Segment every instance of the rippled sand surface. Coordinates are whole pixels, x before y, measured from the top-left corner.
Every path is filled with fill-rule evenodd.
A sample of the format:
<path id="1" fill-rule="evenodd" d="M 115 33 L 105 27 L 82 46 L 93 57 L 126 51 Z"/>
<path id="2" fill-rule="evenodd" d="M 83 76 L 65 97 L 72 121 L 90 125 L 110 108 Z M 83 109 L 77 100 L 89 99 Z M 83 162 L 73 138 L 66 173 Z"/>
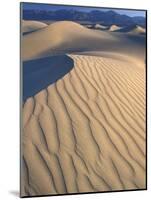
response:
<path id="1" fill-rule="evenodd" d="M 54 43 L 44 43 L 40 46 L 32 40 L 33 35 L 38 38 L 41 33 L 42 38 L 57 31 L 63 28 L 60 25 L 53 29 L 48 26 L 36 32 L 24 36 L 23 43 L 23 56 L 25 60 L 29 60 L 47 56 L 55 52 L 54 48 L 67 54 L 73 61 L 74 67 L 60 79 L 44 88 L 35 95 L 27 98 L 23 105 L 22 112 L 23 124 L 21 136 L 22 144 L 22 172 L 21 195 L 28 196 L 88 192 L 136 189 L 142 189 L 146 187 L 146 128 L 145 130 L 146 120 L 145 67 L 145 48 L 142 42 L 134 41 L 127 36 L 125 38 L 125 47 L 121 46 L 115 47 L 116 51 L 113 51 L 116 40 L 123 38 L 123 35 L 118 37 L 112 33 L 101 32 L 93 31 L 71 23 L 72 33 L 76 29 L 83 31 L 78 33 L 78 38 L 75 31 L 72 40 L 66 36 L 64 41 L 58 40 L 56 33 Z M 84 33 L 86 34 L 85 43 L 83 43 L 84 49 L 78 53 L 78 45 L 82 47 L 80 36 L 84 39 Z M 24 45 L 31 41 L 33 42 L 31 53 L 28 50 L 28 46 Z M 95 53 L 92 44 L 98 40 L 98 45 Z M 64 44 L 71 44 L 72 52 L 65 48 Z M 63 35 L 67 31 L 67 35 L 71 32 L 67 29 L 63 30 Z M 135 49 L 131 55 L 130 49 L 133 45 Z M 89 52 L 92 46 L 93 53 Z M 107 41 L 107 46 L 100 46 L 106 43 Z M 67 28 L 71 24 L 67 22 Z M 46 49 L 43 47 L 46 44 Z"/>

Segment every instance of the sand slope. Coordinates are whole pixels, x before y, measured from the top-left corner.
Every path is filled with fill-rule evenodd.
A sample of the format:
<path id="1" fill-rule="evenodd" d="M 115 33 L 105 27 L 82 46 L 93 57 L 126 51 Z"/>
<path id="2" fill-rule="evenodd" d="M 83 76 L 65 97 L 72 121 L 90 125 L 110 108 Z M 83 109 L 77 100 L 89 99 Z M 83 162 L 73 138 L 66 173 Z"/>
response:
<path id="1" fill-rule="evenodd" d="M 23 33 L 27 33 L 31 32 L 36 31 L 43 28 L 47 26 L 47 24 L 41 22 L 28 20 L 22 20 L 22 31 Z"/>
<path id="2" fill-rule="evenodd" d="M 78 192 L 106 191 L 115 190 L 145 188 L 145 115 L 144 70 L 139 68 L 130 63 L 107 58 L 101 58 L 93 56 L 74 56 L 73 57 L 75 64 L 74 69 L 63 78 L 26 101 L 23 108 L 23 127 L 24 131 L 23 140 L 23 154 L 24 160 L 23 165 L 25 174 L 24 185 L 22 195 L 32 194 L 33 195 Z"/>
<path id="3" fill-rule="evenodd" d="M 23 44 L 22 56 L 24 60 L 29 60 L 41 58 L 58 54 L 66 54 L 73 60 L 74 66 L 71 71 L 56 82 L 43 89 L 35 95 L 27 99 L 23 104 L 23 110 L 22 153 L 23 154 L 22 165 L 22 173 L 21 194 L 22 196 L 87 192 L 133 189 L 142 189 L 146 187 L 146 168 L 145 164 L 146 148 L 146 135 L 145 124 L 146 120 L 145 111 L 146 106 L 145 81 L 145 44 L 142 37 L 137 37 L 122 33 L 112 33 L 104 31 L 90 30 L 78 24 L 71 22 L 57 22 L 33 33 L 23 36 Z M 59 67 L 64 67 L 61 63 Z M 40 71 L 44 70 L 41 66 Z"/>
<path id="4" fill-rule="evenodd" d="M 73 22 L 63 21 L 59 22 L 56 22 L 47 26 L 47 27 L 41 30 L 34 32 L 29 35 L 26 35 L 23 39 L 22 44 L 24 48 L 22 54 L 23 60 L 27 60 L 39 58 L 49 56 L 55 54 L 64 54 L 62 53 L 81 51 L 88 50 L 93 48 L 100 48 L 100 44 L 102 43 L 102 49 L 107 49 L 108 45 L 110 45 L 111 41 L 116 43 L 116 38 L 101 31 L 101 34 L 89 29 L 88 29 L 81 25 Z M 98 45 L 98 43 L 99 39 L 100 41 Z"/>
<path id="5" fill-rule="evenodd" d="M 136 26 L 136 27 L 129 31 L 129 33 L 140 34 L 145 34 L 146 32 L 145 28 L 144 28 L 140 26 Z"/>
<path id="6" fill-rule="evenodd" d="M 72 22 L 64 21 L 56 22 L 47 26 L 47 27 L 43 29 L 24 36 L 22 42 L 23 49 L 22 54 L 22 59 L 25 60 L 38 59 L 36 58 L 46 57 L 51 55 L 62 54 L 79 52 L 92 51 L 97 51 L 109 53 L 110 52 L 121 54 L 125 57 L 127 55 L 132 58 L 138 60 L 138 59 L 142 61 L 145 57 L 145 53 L 144 49 L 145 45 L 145 38 L 136 39 L 134 38 L 136 37 L 130 38 L 125 35 L 119 33 L 118 35 L 114 33 L 101 31 L 101 30 L 97 31 L 91 30 L 86 28 L 79 24 Z M 130 49 L 135 49 L 135 50 L 130 52 Z M 144 40 L 142 43 L 142 39 Z"/>

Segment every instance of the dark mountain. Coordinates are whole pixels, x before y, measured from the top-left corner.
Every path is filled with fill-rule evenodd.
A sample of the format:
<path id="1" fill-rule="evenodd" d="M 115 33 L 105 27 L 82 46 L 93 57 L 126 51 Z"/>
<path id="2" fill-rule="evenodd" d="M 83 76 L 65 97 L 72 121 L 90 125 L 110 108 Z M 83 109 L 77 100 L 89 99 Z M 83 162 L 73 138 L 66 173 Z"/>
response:
<path id="1" fill-rule="evenodd" d="M 143 26 L 145 26 L 145 18 L 143 17 L 131 17 L 126 15 L 122 15 L 117 13 L 116 12 L 111 10 L 106 12 L 97 10 L 94 10 L 90 12 L 84 12 L 71 9 L 72 10 L 67 10 L 63 9 L 65 10 L 50 11 L 38 10 L 23 10 L 23 19 L 28 20 L 53 20 L 57 21 L 62 20 L 83 21 L 85 21 L 93 23 L 101 23 L 104 25 L 109 25 L 113 24 L 121 26 L 133 25 L 137 24 Z"/>
<path id="2" fill-rule="evenodd" d="M 133 21 L 137 24 L 142 25 L 140 26 L 146 27 L 146 19 L 145 18 L 140 16 L 135 16 L 137 17 L 133 17 Z"/>

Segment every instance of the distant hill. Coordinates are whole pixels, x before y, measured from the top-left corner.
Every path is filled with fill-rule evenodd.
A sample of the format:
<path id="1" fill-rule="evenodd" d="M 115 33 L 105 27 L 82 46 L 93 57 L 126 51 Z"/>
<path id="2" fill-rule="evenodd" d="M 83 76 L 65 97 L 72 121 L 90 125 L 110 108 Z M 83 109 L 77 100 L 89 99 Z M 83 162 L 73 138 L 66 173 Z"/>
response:
<path id="1" fill-rule="evenodd" d="M 137 33 L 141 34 L 145 34 L 145 29 L 142 27 L 138 25 L 132 25 L 125 27 L 118 30 L 116 31 L 119 32 L 127 32 L 136 33 L 139 34 Z"/>
<path id="2" fill-rule="evenodd" d="M 146 18 L 139 16 L 135 16 L 137 17 L 133 17 L 133 20 L 136 24 L 141 25 L 146 24 L 145 19 Z"/>
<path id="3" fill-rule="evenodd" d="M 53 20 L 58 21 L 63 20 L 82 21 L 87 21 L 93 23 L 100 23 L 103 25 L 111 25 L 113 24 L 121 26 L 134 25 L 136 24 L 145 27 L 146 25 L 146 21 L 144 17 L 131 17 L 126 15 L 122 15 L 117 13 L 116 12 L 111 10 L 106 12 L 97 10 L 94 10 L 90 12 L 84 12 L 71 9 L 72 10 L 67 10 L 63 9 L 65 10 L 50 11 L 42 10 L 23 10 L 23 19 L 28 20 Z"/>
<path id="4" fill-rule="evenodd" d="M 122 28 L 116 25 L 111 25 L 109 29 L 109 31 L 113 32 L 116 31 L 120 30 Z"/>

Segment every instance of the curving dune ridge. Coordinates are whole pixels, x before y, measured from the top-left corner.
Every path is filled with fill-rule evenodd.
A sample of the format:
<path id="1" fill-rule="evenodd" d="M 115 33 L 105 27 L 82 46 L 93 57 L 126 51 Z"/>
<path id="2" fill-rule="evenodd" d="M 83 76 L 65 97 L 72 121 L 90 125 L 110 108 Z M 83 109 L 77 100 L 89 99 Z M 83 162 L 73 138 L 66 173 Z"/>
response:
<path id="1" fill-rule="evenodd" d="M 143 44 L 141 38 L 136 41 L 135 38 L 131 39 L 128 38 L 127 35 L 117 35 L 111 32 L 107 32 L 99 30 L 100 31 L 89 30 L 91 29 L 86 28 L 81 25 L 74 22 L 64 21 L 60 21 L 49 25 L 42 29 L 34 32 L 23 37 L 22 45 L 23 45 L 22 55 L 22 59 L 25 61 L 49 56 L 54 55 L 72 53 L 77 53 L 81 52 L 90 51 L 88 52 L 95 51 L 103 52 L 110 53 L 116 53 L 121 54 L 125 56 L 127 55 L 132 58 L 137 60 L 141 60 L 145 57 L 145 53 L 144 49 L 145 45 L 145 38 Z M 137 51 L 131 51 L 130 53 L 130 49 L 137 49 Z"/>
<path id="2" fill-rule="evenodd" d="M 139 26 L 137 26 L 131 30 L 130 33 L 139 34 L 145 34 L 146 32 L 146 31 L 143 27 Z"/>
<path id="3" fill-rule="evenodd" d="M 22 32 L 25 33 L 23 34 L 28 33 L 39 30 L 46 27 L 48 25 L 46 24 L 41 22 L 35 21 L 31 20 L 33 21 L 29 20 L 22 20 Z"/>
<path id="4" fill-rule="evenodd" d="M 146 162 L 145 158 L 146 154 L 145 106 L 145 66 L 144 62 L 145 50 L 143 45 L 135 42 L 131 44 L 127 38 L 106 33 L 99 34 L 92 30 L 88 30 L 80 26 L 72 24 L 72 29 L 63 30 L 63 37 L 60 38 L 60 32 L 55 32 L 54 39 L 57 43 L 47 43 L 43 42 L 43 46 L 39 46 L 37 52 L 33 51 L 28 53 L 26 44 L 30 41 L 33 42 L 31 47 L 36 49 L 36 38 L 40 37 L 43 38 L 58 29 L 58 23 L 56 29 L 51 29 L 52 25 L 47 27 L 43 30 L 30 34 L 24 37 L 23 46 L 23 53 L 25 60 L 35 59 L 53 54 L 55 48 L 68 53 L 68 56 L 74 61 L 74 66 L 70 72 L 60 79 L 42 90 L 34 96 L 29 97 L 23 105 L 23 116 L 22 151 L 23 155 L 22 166 L 22 187 L 21 196 L 27 196 L 87 192 L 138 189 L 142 189 L 146 187 Z M 115 52 L 111 52 L 116 40 L 118 45 L 120 43 L 116 38 L 127 40 L 127 46 L 118 46 Z M 95 52 L 92 45 L 92 57 L 90 49 L 86 48 L 85 41 L 88 47 L 95 41 L 101 46 Z M 135 59 L 132 60 L 132 55 L 126 50 L 131 47 L 135 48 Z M 62 45 L 69 43 L 74 51 L 69 54 L 67 46 Z M 78 53 L 78 46 L 84 46 L 83 51 Z M 82 31 L 76 34 L 75 30 L 77 27 Z M 136 46 L 141 48 L 136 51 Z M 106 48 L 102 46 L 107 43 Z M 87 33 L 85 40 L 84 33 Z M 64 41 L 65 32 L 67 34 Z M 59 30 L 63 29 L 60 25 Z M 84 39 L 84 43 L 80 42 Z M 89 50 L 89 54 L 85 53 Z M 86 55 L 79 55 L 82 53 Z M 112 57 L 115 53 L 117 55 Z M 139 55 L 144 51 L 141 56 Z M 107 48 L 109 53 L 107 54 Z"/>

